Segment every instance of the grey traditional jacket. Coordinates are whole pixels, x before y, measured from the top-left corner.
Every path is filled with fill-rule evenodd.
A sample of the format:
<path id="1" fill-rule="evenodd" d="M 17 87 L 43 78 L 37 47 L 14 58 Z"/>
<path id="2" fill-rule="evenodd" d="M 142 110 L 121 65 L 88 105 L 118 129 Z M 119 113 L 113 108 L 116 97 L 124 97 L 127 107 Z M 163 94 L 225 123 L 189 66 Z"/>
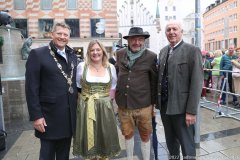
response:
<path id="1" fill-rule="evenodd" d="M 146 107 L 152 104 L 156 104 L 157 86 L 157 66 L 156 68 L 157 60 L 157 55 L 151 51 L 147 49 L 144 52 L 142 56 L 137 59 L 131 68 L 128 67 L 128 59 L 127 52 L 126 48 L 117 51 L 117 61 L 116 65 L 118 73 L 118 79 L 115 98 L 118 106 L 130 109 L 136 109 Z"/>
<path id="2" fill-rule="evenodd" d="M 173 115 L 178 114 L 182 114 L 186 113 L 196 114 L 202 89 L 203 78 L 203 74 L 201 53 L 200 49 L 192 45 L 188 44 L 182 41 L 173 51 L 171 56 L 168 59 L 168 72 L 167 70 L 168 78 L 168 97 L 166 114 Z M 169 51 L 169 46 L 165 46 L 160 52 L 159 57 L 158 92 L 158 104 L 157 106 L 160 110 L 162 106 L 161 102 L 161 98 L 162 78 L 166 62 L 167 55 Z"/>

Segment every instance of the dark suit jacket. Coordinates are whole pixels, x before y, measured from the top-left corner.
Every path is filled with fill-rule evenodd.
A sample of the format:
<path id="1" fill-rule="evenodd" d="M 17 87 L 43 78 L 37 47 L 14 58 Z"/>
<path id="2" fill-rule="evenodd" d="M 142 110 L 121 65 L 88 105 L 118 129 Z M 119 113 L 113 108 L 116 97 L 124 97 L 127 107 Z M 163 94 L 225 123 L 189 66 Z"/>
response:
<path id="1" fill-rule="evenodd" d="M 117 51 L 117 58 L 116 67 L 118 71 L 118 78 L 115 97 L 116 102 L 119 107 L 123 107 L 131 109 L 136 109 L 146 107 L 152 104 L 156 104 L 157 82 L 157 69 L 156 65 L 157 59 L 157 55 L 151 51 L 147 49 L 144 51 L 143 55 L 136 60 L 131 69 L 127 67 L 128 62 L 128 58 L 126 48 Z"/>
<path id="2" fill-rule="evenodd" d="M 55 53 L 55 55 L 59 62 L 62 66 L 64 72 L 68 75 L 70 75 L 72 69 L 71 64 L 73 63 L 74 67 L 72 81 L 72 85 L 74 89 L 73 95 L 68 92 L 69 86 L 67 82 L 50 53 L 48 46 L 43 47 L 35 49 L 32 49 L 28 58 L 26 65 L 26 82 L 25 80 L 26 97 L 30 118 L 31 122 L 44 116 L 47 124 L 45 133 L 41 133 L 35 130 L 36 137 L 47 139 L 58 139 L 62 138 L 71 137 L 75 130 L 76 112 L 77 100 L 76 75 L 77 58 L 72 49 L 68 47 L 65 48 L 67 55 L 68 59 L 68 63 L 66 63 L 65 59 L 56 53 L 56 49 L 52 44 L 52 49 Z"/>
<path id="3" fill-rule="evenodd" d="M 184 42 L 182 42 L 173 50 L 173 54 L 168 60 L 168 98 L 166 114 L 172 115 L 177 114 L 182 114 L 186 113 L 196 114 L 202 89 L 203 76 L 202 61 L 201 53 L 200 49 L 192 45 L 188 44 Z M 158 86 L 158 108 L 162 109 L 161 106 L 161 98 L 162 78 L 165 66 L 166 66 L 166 58 L 169 50 L 169 46 L 165 46 L 160 52 L 159 57 L 159 63 Z"/>

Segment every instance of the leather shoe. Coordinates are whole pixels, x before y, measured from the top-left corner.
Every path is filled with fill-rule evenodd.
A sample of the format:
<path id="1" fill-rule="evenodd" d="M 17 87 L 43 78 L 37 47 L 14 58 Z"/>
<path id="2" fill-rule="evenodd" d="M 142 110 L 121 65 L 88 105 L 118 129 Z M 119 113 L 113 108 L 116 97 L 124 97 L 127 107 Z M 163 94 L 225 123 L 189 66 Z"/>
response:
<path id="1" fill-rule="evenodd" d="M 233 101 L 232 104 L 234 106 L 238 106 L 239 105 L 238 101 Z"/>
<path id="2" fill-rule="evenodd" d="M 226 105 L 226 102 L 225 101 L 221 101 L 220 104 L 222 105 Z"/>

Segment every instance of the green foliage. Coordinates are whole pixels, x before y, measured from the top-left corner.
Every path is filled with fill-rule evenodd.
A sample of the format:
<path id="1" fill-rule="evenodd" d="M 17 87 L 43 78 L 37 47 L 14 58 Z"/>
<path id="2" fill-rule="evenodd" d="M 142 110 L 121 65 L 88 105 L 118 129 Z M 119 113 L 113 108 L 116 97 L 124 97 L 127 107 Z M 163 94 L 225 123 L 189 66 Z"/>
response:
<path id="1" fill-rule="evenodd" d="M 2 47 L 4 42 L 4 40 L 2 36 L 0 36 L 0 47 Z"/>

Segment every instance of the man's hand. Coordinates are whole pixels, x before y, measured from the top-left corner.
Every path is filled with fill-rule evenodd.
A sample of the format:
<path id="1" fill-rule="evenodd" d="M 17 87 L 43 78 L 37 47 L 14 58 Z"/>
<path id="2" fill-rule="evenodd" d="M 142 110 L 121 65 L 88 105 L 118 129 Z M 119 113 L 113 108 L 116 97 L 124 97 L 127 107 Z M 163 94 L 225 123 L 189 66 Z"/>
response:
<path id="1" fill-rule="evenodd" d="M 190 114 L 191 113 L 186 113 L 186 124 L 188 128 L 189 126 L 195 124 L 196 120 L 196 115 Z"/>
<path id="2" fill-rule="evenodd" d="M 41 133 L 45 132 L 45 126 L 47 126 L 46 122 L 44 118 L 41 118 L 34 121 L 34 128 L 40 132 L 43 132 Z"/>

